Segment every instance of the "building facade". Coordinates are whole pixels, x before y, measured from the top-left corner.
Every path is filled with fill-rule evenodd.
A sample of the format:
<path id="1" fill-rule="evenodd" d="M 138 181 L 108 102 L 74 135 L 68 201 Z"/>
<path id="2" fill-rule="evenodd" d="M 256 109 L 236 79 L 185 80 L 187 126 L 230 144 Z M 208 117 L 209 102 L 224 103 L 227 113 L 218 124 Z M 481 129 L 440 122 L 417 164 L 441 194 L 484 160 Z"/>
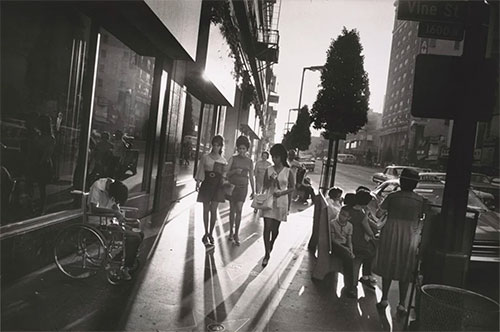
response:
<path id="1" fill-rule="evenodd" d="M 411 116 L 411 107 L 413 95 L 413 85 L 416 55 L 421 54 L 432 54 L 454 56 L 462 56 L 463 42 L 422 38 L 418 37 L 418 22 L 397 20 L 395 15 L 390 61 L 380 136 L 380 147 L 378 151 L 378 159 L 384 164 L 392 163 L 403 164 L 410 164 L 441 169 L 446 168 L 453 124 L 452 120 L 419 118 Z M 476 170 L 489 169 L 490 173 L 498 172 L 498 106 L 494 109 L 491 121 L 478 124 L 478 136 L 476 140 L 475 164 Z M 492 8 L 491 13 L 489 35 L 489 53 L 485 56 L 498 58 L 498 4 L 491 4 Z"/>
<path id="2" fill-rule="evenodd" d="M 359 164 L 370 165 L 377 162 L 377 154 L 379 149 L 380 133 L 382 114 L 374 112 L 370 109 L 367 114 L 367 124 L 355 134 L 347 134 L 343 147 L 340 148 L 341 153 L 350 154 L 354 155 Z"/>
<path id="3" fill-rule="evenodd" d="M 239 112 L 237 105 L 241 82 L 234 74 L 235 58 L 242 57 L 253 86 L 263 88 L 266 75 L 254 72 L 253 62 L 267 66 L 273 59 L 255 60 L 256 55 L 245 51 L 245 40 L 240 37 L 232 46 L 220 26 L 237 19 L 238 6 L 256 5 L 256 13 L 262 16 L 268 1 L 169 1 L 145 0 L 128 2 L 95 2 L 53 1 L 33 2 L 1 1 L 2 48 L 1 53 L 1 78 L 4 83 L 1 88 L 2 192 L 2 213 L 0 230 L 2 279 L 6 282 L 52 262 L 52 242 L 61 228 L 81 220 L 86 211 L 86 192 L 95 179 L 102 177 L 111 177 L 122 181 L 130 190 L 127 205 L 138 208 L 138 217 L 144 217 L 156 212 L 167 211 L 173 202 L 195 190 L 194 176 L 200 154 L 208 152 L 213 135 L 223 133 L 233 112 Z M 241 36 L 251 27 L 258 26 L 255 16 L 249 15 L 246 30 L 239 24 Z M 222 4 L 229 14 L 221 17 L 215 6 Z M 249 103 L 256 109 L 266 101 L 257 98 Z M 261 83 L 254 80 L 261 75 Z"/>

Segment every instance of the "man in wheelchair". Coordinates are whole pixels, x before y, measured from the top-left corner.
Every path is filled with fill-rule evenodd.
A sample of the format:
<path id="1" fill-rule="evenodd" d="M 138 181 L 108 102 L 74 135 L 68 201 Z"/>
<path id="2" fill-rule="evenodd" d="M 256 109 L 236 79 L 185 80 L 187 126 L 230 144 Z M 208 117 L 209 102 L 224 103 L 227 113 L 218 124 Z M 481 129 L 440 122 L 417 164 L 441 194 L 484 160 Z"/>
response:
<path id="1" fill-rule="evenodd" d="M 122 271 L 122 279 L 129 280 L 131 279 L 129 271 L 133 266 L 135 262 L 138 253 L 139 247 L 142 242 L 144 235 L 140 228 L 140 224 L 138 220 L 134 219 L 130 219 L 125 217 L 124 211 L 120 210 L 120 205 L 124 204 L 128 198 L 128 188 L 122 182 L 108 178 L 102 178 L 95 181 L 90 188 L 88 200 L 89 207 L 92 214 L 106 214 L 113 215 L 124 227 L 125 245 L 125 266 Z"/>

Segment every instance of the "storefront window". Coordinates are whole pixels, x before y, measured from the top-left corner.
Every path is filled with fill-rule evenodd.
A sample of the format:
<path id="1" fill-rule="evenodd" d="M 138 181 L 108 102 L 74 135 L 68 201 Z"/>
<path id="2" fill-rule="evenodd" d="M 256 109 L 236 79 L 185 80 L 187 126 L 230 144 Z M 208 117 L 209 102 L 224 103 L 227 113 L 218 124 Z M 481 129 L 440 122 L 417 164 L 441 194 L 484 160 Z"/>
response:
<path id="1" fill-rule="evenodd" d="M 78 12 L 62 5 L 31 2 L 13 2 L 2 2 L 1 9 L 1 81 L 1 164 L 2 168 L 1 189 L 1 225 L 69 209 L 80 206 L 70 192 L 77 181 L 80 169 L 77 164 L 78 151 L 84 115 L 82 108 L 82 86 L 84 77 L 89 65 L 87 62 L 88 54 L 90 19 Z"/>
<path id="2" fill-rule="evenodd" d="M 91 151 L 89 155 L 89 183 L 101 177 L 110 177 L 124 182 L 131 193 L 144 191 L 145 177 L 144 171 L 145 161 L 150 156 L 146 156 L 148 131 L 154 72 L 155 58 L 143 56 L 135 52 L 106 30 L 100 29 L 101 39 L 96 81 L 101 83 L 96 85 L 91 136 Z"/>
<path id="3" fill-rule="evenodd" d="M 204 153 L 210 152 L 211 148 L 211 141 L 214 131 L 213 124 L 214 116 L 214 112 L 215 108 L 214 105 L 206 104 L 205 103 L 203 111 L 201 132 L 200 147 L 200 157 Z M 227 149 L 229 147 L 224 146 L 224 149 Z"/>
<path id="4" fill-rule="evenodd" d="M 186 98 L 183 127 L 182 131 L 181 154 L 179 157 L 179 162 L 180 166 L 177 178 L 177 183 L 183 183 L 193 178 L 194 167 L 196 160 L 196 149 L 199 133 L 201 102 L 192 95 L 188 93 Z"/>

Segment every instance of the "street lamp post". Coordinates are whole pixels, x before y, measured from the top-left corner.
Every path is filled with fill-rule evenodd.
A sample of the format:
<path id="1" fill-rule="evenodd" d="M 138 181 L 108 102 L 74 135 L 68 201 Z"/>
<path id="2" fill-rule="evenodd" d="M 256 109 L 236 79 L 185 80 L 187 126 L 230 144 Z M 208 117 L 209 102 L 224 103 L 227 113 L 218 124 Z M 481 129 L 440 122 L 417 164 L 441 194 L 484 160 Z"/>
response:
<path id="1" fill-rule="evenodd" d="M 301 101 L 302 97 L 303 87 L 305 72 L 307 70 L 316 71 L 325 69 L 324 68 L 324 66 L 312 66 L 308 67 L 304 67 L 302 73 L 301 83 L 299 97 L 298 108 L 296 109 L 300 110 L 301 105 Z"/>

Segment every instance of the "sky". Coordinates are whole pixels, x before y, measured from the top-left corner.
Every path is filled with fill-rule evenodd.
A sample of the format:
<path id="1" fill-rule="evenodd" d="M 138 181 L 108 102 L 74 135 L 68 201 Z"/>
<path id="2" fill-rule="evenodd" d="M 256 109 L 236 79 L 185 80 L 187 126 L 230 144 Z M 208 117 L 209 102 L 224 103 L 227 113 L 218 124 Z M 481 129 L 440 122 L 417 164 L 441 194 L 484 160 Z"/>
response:
<path id="1" fill-rule="evenodd" d="M 369 107 L 376 112 L 382 112 L 388 72 L 394 17 L 395 13 L 394 0 L 281 0 L 281 8 L 279 24 L 280 42 L 279 62 L 273 67 L 277 78 L 277 92 L 279 96 L 278 113 L 276 132 L 276 141 L 281 141 L 285 122 L 288 121 L 289 109 L 294 109 L 298 107 L 302 68 L 314 66 L 324 65 L 326 61 L 326 53 L 332 41 L 340 35 L 344 25 L 348 30 L 353 29 L 358 30 L 363 51 L 365 70 L 368 74 L 370 93 Z M 316 98 L 320 83 L 320 71 L 305 70 L 304 85 L 301 106 L 307 105 L 311 108 Z M 297 112 L 290 113 L 291 121 L 295 119 Z M 313 135 L 318 137 L 320 132 L 313 130 Z"/>

